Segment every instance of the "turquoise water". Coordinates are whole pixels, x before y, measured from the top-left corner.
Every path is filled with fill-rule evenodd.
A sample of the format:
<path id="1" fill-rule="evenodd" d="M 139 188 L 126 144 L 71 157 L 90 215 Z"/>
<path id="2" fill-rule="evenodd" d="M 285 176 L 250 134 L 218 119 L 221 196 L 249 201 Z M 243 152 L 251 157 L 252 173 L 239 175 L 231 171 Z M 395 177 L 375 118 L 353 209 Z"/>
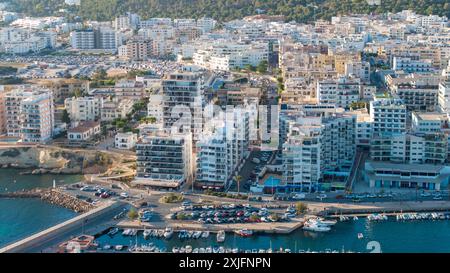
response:
<path id="1" fill-rule="evenodd" d="M 51 187 L 53 184 L 53 180 L 55 180 L 57 186 L 68 184 L 81 181 L 84 177 L 81 175 L 54 175 L 50 174 L 38 175 L 20 175 L 19 173 L 23 171 L 18 169 L 0 169 L 0 192 L 6 192 L 19 191 L 24 189 L 26 190 L 36 188 Z"/>
<path id="2" fill-rule="evenodd" d="M 76 213 L 65 208 L 49 204 L 38 199 L 0 199 L 0 247 L 21 239 L 43 230 L 49 227 L 74 217 Z M 54 178 L 57 185 L 61 185 L 76 182 L 81 180 L 83 176 L 75 175 L 19 175 L 20 170 L 10 169 L 0 169 L 0 192 L 5 192 L 44 187 L 50 187 L 53 183 Z"/>
<path id="3" fill-rule="evenodd" d="M 265 180 L 264 185 L 266 187 L 276 187 L 281 183 L 281 179 L 271 176 L 269 177 Z"/>
<path id="4" fill-rule="evenodd" d="M 71 210 L 49 204 L 38 199 L 0 199 L 0 247 L 19 240 L 59 223 L 60 223 L 73 217 L 77 214 Z"/>
<path id="5" fill-rule="evenodd" d="M 279 235 L 259 234 L 246 238 L 241 237 L 232 233 L 227 234 L 225 242 L 219 245 L 230 248 L 251 249 L 268 249 L 271 245 L 273 249 L 289 248 L 293 251 L 298 250 L 311 251 L 340 250 L 360 252 L 371 252 L 367 248 L 367 244 L 371 241 L 378 241 L 383 253 L 450 253 L 450 221 L 397 222 L 393 220 L 385 222 L 369 222 L 364 219 L 354 221 L 339 223 L 328 233 L 315 233 L 299 230 L 287 235 Z M 215 234 L 211 234 L 208 239 L 193 239 L 180 241 L 175 234 L 170 240 L 150 238 L 149 240 L 144 240 L 142 234 L 138 235 L 138 244 L 152 242 L 159 247 L 166 247 L 170 252 L 173 246 L 183 246 L 190 245 L 194 248 L 199 247 L 218 246 L 215 240 Z M 135 238 L 124 237 L 119 233 L 112 238 L 108 235 L 101 236 L 96 240 L 102 245 L 106 244 L 115 245 L 121 244 L 129 246 L 135 244 Z M 363 233 L 364 239 L 357 239 L 357 233 Z"/>

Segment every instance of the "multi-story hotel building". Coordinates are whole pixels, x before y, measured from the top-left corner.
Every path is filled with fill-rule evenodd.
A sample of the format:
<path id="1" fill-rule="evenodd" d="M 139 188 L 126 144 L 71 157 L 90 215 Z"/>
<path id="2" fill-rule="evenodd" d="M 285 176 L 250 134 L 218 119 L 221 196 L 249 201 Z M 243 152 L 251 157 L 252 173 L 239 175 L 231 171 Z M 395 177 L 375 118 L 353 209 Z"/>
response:
<path id="1" fill-rule="evenodd" d="M 349 108 L 351 103 L 359 101 L 360 97 L 360 89 L 361 87 L 359 79 L 347 77 L 339 77 L 341 78 L 328 80 L 318 81 L 316 90 L 317 94 L 316 96 L 320 104 L 333 104 L 338 107 Z"/>
<path id="2" fill-rule="evenodd" d="M 20 113 L 19 117 L 20 127 L 20 137 L 22 142 L 31 143 L 42 143 L 52 139 L 54 127 L 54 108 L 52 96 L 50 92 L 44 92 L 40 93 L 35 93 L 22 100 L 20 104 Z"/>
<path id="3" fill-rule="evenodd" d="M 248 155 L 249 135 L 249 113 L 245 111 L 241 111 L 237 110 L 228 117 L 225 122 L 221 121 L 212 121 L 216 123 L 208 132 L 204 132 L 197 143 L 197 160 L 196 187 L 216 189 L 226 189 L 230 186 L 232 179 L 243 160 Z"/>
<path id="4" fill-rule="evenodd" d="M 355 129 L 356 117 L 352 115 L 342 114 L 335 114 L 325 117 L 318 116 L 308 117 L 301 117 L 296 121 L 290 124 L 289 131 L 286 141 L 282 146 L 283 174 L 283 183 L 286 187 L 287 191 L 303 191 L 310 192 L 332 187 L 332 185 L 323 183 L 326 176 L 331 175 L 336 171 L 345 168 L 352 164 L 355 154 L 356 149 L 355 140 Z"/>
<path id="5" fill-rule="evenodd" d="M 161 188 L 178 188 L 183 184 L 187 182 L 192 182 L 193 178 L 194 157 L 192 150 L 192 139 L 190 131 L 186 134 L 170 133 L 166 131 L 161 130 L 145 136 L 136 144 L 137 168 L 137 173 L 135 183 L 147 186 Z"/>
<path id="6" fill-rule="evenodd" d="M 197 139 L 202 130 L 202 114 L 203 100 L 202 96 L 204 91 L 204 83 L 203 74 L 198 72 L 179 71 L 181 72 L 172 73 L 166 76 L 162 81 L 162 92 L 163 120 L 164 128 L 170 129 L 173 126 L 177 126 L 176 130 L 181 131 L 190 130 L 193 134 L 193 140 Z"/>

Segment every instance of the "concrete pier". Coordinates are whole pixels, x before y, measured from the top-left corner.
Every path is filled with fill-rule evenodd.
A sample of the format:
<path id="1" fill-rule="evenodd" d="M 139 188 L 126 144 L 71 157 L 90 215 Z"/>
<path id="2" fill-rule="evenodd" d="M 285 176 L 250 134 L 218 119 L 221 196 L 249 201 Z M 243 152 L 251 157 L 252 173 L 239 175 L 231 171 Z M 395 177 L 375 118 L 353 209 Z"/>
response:
<path id="1" fill-rule="evenodd" d="M 74 228 L 78 227 L 84 223 L 91 221 L 100 216 L 116 208 L 122 204 L 120 202 L 110 201 L 111 202 L 106 202 L 102 205 L 87 212 L 62 223 L 54 226 L 38 233 L 33 235 L 0 249 L 0 253 L 14 253 L 27 252 L 28 249 L 32 249 Z"/>

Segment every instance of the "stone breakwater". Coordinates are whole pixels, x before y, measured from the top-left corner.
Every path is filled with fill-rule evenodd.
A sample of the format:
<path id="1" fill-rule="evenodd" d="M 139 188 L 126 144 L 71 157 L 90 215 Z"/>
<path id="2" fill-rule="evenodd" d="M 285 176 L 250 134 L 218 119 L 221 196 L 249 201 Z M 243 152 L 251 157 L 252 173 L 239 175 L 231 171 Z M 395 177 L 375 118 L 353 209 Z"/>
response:
<path id="1" fill-rule="evenodd" d="M 95 207 L 93 205 L 83 200 L 77 198 L 61 191 L 52 189 L 34 189 L 36 190 L 22 191 L 7 193 L 1 193 L 0 198 L 39 198 L 44 201 L 56 205 L 61 206 L 74 211 L 78 213 L 84 213 L 89 211 Z"/>
<path id="2" fill-rule="evenodd" d="M 66 208 L 70 209 L 78 213 L 84 213 L 94 208 L 95 207 L 91 204 L 83 200 L 81 200 L 68 194 L 55 190 L 45 191 L 41 196 L 41 199 L 49 203 L 65 207 Z"/>

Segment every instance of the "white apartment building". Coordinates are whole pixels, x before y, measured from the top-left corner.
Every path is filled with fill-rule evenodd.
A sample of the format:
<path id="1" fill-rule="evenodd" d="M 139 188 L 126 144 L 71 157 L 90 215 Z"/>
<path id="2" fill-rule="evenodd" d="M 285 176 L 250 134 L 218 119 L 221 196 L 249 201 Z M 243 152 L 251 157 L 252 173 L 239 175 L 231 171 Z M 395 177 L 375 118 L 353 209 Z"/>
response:
<path id="1" fill-rule="evenodd" d="M 213 128 L 202 134 L 197 144 L 197 161 L 196 184 L 197 187 L 213 189 L 218 190 L 223 189 L 227 189 L 231 184 L 232 179 L 244 159 L 248 155 L 249 133 L 249 112 L 237 110 L 231 113 L 227 113 L 228 117 L 224 120 L 211 121 L 214 123 Z"/>
<path id="2" fill-rule="evenodd" d="M 340 77 L 337 79 L 323 80 L 317 82 L 316 92 L 316 96 L 320 104 L 333 104 L 338 107 L 349 108 L 351 103 L 360 101 L 360 91 L 361 85 L 359 79 L 347 77 Z"/>
<path id="3" fill-rule="evenodd" d="M 70 37 L 71 45 L 73 49 L 82 50 L 88 50 L 99 49 L 113 51 L 117 50 L 118 46 L 118 39 L 116 31 L 112 29 L 105 27 L 101 27 L 97 29 L 74 30 L 70 33 Z"/>
<path id="4" fill-rule="evenodd" d="M 134 148 L 136 144 L 137 140 L 137 134 L 130 132 L 126 132 L 128 133 L 117 133 L 115 137 L 115 148 L 118 149 L 130 150 Z"/>
<path id="5" fill-rule="evenodd" d="M 352 164 L 355 154 L 356 149 L 355 140 L 355 129 L 356 117 L 352 115 L 340 114 L 336 114 L 326 117 L 317 116 L 305 117 L 301 117 L 296 121 L 290 124 L 289 131 L 286 142 L 282 146 L 283 174 L 283 182 L 288 191 L 299 191 L 310 192 L 333 188 L 341 188 L 346 184 L 334 185 L 325 182 L 327 176 L 334 175 L 337 170 L 344 172 L 343 168 L 345 168 Z"/>
<path id="6" fill-rule="evenodd" d="M 119 100 L 122 99 L 129 99 L 134 101 L 138 101 L 144 97 L 145 95 L 145 88 L 143 83 L 133 80 L 121 80 L 115 83 L 114 92 L 116 96 Z"/>
<path id="7" fill-rule="evenodd" d="M 153 117 L 156 119 L 156 123 L 162 123 L 163 121 L 163 112 L 164 114 L 163 107 L 163 96 L 159 94 L 152 94 L 154 95 L 150 95 L 149 102 L 147 105 L 147 114 L 149 117 Z"/>
<path id="8" fill-rule="evenodd" d="M 71 122 L 90 121 L 95 121 L 100 119 L 101 114 L 101 110 L 103 106 L 103 99 L 100 97 L 74 97 L 70 98 L 66 98 L 64 102 L 65 108 L 69 115 Z"/>
<path id="9" fill-rule="evenodd" d="M 432 112 L 412 112 L 412 123 L 411 128 L 413 132 L 422 133 L 427 133 L 440 132 L 443 130 L 449 130 L 449 119 L 446 113 Z"/>
<path id="10" fill-rule="evenodd" d="M 44 143 L 52 139 L 54 130 L 54 111 L 53 98 L 51 92 L 43 92 L 39 93 L 35 93 L 23 99 L 20 104 L 20 114 L 19 118 L 20 128 L 20 134 L 21 142 L 32 143 Z"/>
<path id="11" fill-rule="evenodd" d="M 382 161 L 407 164 L 443 164 L 447 159 L 448 147 L 448 138 L 446 134 L 440 133 L 415 134 L 401 133 L 400 134 L 384 135 L 378 137 L 376 136 L 371 140 L 370 157 L 372 161 Z"/>
<path id="12" fill-rule="evenodd" d="M 426 82 L 416 81 L 407 82 L 395 84 L 391 86 L 392 92 L 398 96 L 404 103 L 408 110 L 423 111 L 429 111 L 431 112 L 437 110 L 438 106 L 439 87 L 435 85 L 431 85 Z"/>
<path id="13" fill-rule="evenodd" d="M 394 70 L 402 70 L 409 73 L 427 73 L 435 71 L 432 65 L 432 60 L 427 59 L 421 60 L 413 60 L 412 58 L 406 57 L 399 57 L 395 56 L 393 59 L 392 68 Z"/>
<path id="14" fill-rule="evenodd" d="M 255 42 L 247 43 L 225 40 L 220 40 L 205 45 L 198 49 L 193 55 L 193 60 L 194 64 L 211 69 L 222 70 L 226 71 L 237 68 L 242 68 L 248 65 L 256 66 L 263 61 L 268 61 L 268 43 L 262 42 Z"/>
<path id="15" fill-rule="evenodd" d="M 39 117 L 35 120 L 29 120 L 38 122 L 34 126 L 42 126 L 43 134 L 44 138 L 43 139 L 47 137 L 47 125 L 52 126 L 53 131 L 53 116 L 54 114 L 53 99 L 50 91 L 46 89 L 37 88 L 33 86 L 25 85 L 24 86 L 20 86 L 4 94 L 4 104 L 5 110 L 4 117 L 6 125 L 6 134 L 11 137 L 22 138 L 23 135 L 21 130 L 23 122 L 25 122 L 25 127 L 28 120 L 26 117 L 32 107 L 37 106 L 36 112 L 37 110 Z M 22 102 L 29 98 L 31 99 L 27 101 L 27 107 L 22 109 Z M 51 97 L 51 107 L 46 105 L 47 102 L 46 97 Z M 41 122 L 40 115 L 42 115 L 42 124 L 38 123 Z M 25 111 L 23 117 L 21 111 Z M 42 94 L 44 96 L 38 96 Z"/>
<path id="16" fill-rule="evenodd" d="M 398 99 L 384 98 L 376 98 L 370 102 L 370 119 L 372 123 L 372 128 L 373 134 L 388 133 L 402 133 L 406 131 L 406 123 L 407 111 L 405 106 L 402 100 Z"/>
<path id="17" fill-rule="evenodd" d="M 93 30 L 75 30 L 70 33 L 70 39 L 72 48 L 77 49 L 83 50 L 94 49 L 96 48 L 96 41 L 95 34 Z"/>
<path id="18" fill-rule="evenodd" d="M 178 127 L 175 130 L 184 132 L 191 131 L 193 135 L 193 139 L 197 141 L 199 134 L 202 134 L 203 94 L 205 86 L 203 73 L 197 72 L 181 71 L 166 75 L 166 76 L 162 81 L 162 92 L 163 120 L 164 128 L 171 129 L 174 125 Z M 180 113 L 184 113 L 182 119 L 180 119 Z"/>
<path id="19" fill-rule="evenodd" d="M 108 99 L 104 99 L 102 103 L 102 106 L 100 111 L 101 117 L 101 121 L 112 121 L 118 118 L 124 118 L 128 115 L 127 114 L 131 113 L 134 104 L 133 100 L 127 99 L 120 99 L 116 97 L 114 98 Z"/>
<path id="20" fill-rule="evenodd" d="M 136 145 L 137 167 L 137 174 L 134 183 L 147 186 L 161 188 L 179 188 L 182 184 L 192 182 L 193 178 L 194 158 L 192 150 L 192 138 L 190 132 L 185 134 L 169 133 L 162 131 L 158 131 L 151 135 L 144 136 Z"/>
<path id="21" fill-rule="evenodd" d="M 217 23 L 217 21 L 211 18 L 199 18 L 201 19 L 197 19 L 196 26 L 199 28 L 205 33 L 212 31 L 215 27 Z"/>
<path id="22" fill-rule="evenodd" d="M 46 48 L 53 48 L 56 43 L 56 34 L 51 31 L 36 31 L 32 32 L 28 30 L 24 29 L 14 28 L 9 27 L 7 28 L 2 28 L 0 31 L 0 52 L 12 54 L 24 54 L 32 52 L 38 52 Z"/>
<path id="23" fill-rule="evenodd" d="M 450 118 L 450 77 L 449 80 L 441 82 L 438 87 L 439 93 L 438 98 L 439 110 L 444 113 L 446 113 L 449 118 Z"/>

